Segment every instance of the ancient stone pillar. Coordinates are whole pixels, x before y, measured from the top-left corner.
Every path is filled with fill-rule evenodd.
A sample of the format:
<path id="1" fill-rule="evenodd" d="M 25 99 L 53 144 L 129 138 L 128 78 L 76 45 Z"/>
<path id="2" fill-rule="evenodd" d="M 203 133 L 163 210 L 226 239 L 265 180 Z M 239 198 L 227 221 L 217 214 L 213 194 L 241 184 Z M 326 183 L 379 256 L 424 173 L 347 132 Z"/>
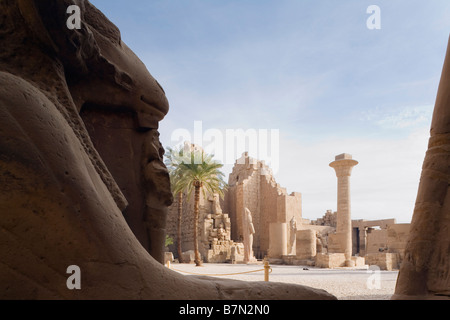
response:
<path id="1" fill-rule="evenodd" d="M 269 258 L 280 258 L 283 256 L 287 255 L 287 223 L 270 223 L 269 230 Z"/>
<path id="2" fill-rule="evenodd" d="M 341 248 L 345 255 L 346 262 L 346 266 L 352 266 L 352 262 L 351 258 L 352 254 L 352 231 L 351 212 L 350 179 L 352 168 L 358 164 L 358 161 L 352 159 L 352 156 L 348 154 L 343 154 L 336 156 L 335 161 L 330 164 L 330 167 L 335 169 L 338 180 L 337 211 L 337 221 L 336 234 Z"/>

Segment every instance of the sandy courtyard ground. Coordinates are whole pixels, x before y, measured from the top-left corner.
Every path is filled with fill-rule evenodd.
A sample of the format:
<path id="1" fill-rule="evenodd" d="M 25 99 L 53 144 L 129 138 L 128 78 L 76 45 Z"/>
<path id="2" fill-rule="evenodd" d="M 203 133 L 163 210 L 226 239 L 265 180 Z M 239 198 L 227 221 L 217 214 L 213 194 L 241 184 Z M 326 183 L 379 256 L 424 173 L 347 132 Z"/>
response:
<path id="1" fill-rule="evenodd" d="M 270 276 L 270 281 L 288 283 L 293 283 L 323 289 L 332 294 L 341 300 L 389 300 L 394 293 L 398 271 L 385 271 L 373 270 L 365 268 L 354 268 L 324 269 L 301 266 L 271 265 L 273 270 Z M 263 269 L 262 263 L 245 265 L 239 264 L 205 264 L 201 267 L 196 267 L 192 264 L 172 264 L 170 268 L 185 275 L 190 275 L 184 272 L 196 273 L 204 275 L 237 273 Z M 236 275 L 230 275 L 220 277 L 246 281 L 264 281 L 264 271 L 259 271 L 261 272 Z M 302 270 L 307 267 L 310 270 Z"/>

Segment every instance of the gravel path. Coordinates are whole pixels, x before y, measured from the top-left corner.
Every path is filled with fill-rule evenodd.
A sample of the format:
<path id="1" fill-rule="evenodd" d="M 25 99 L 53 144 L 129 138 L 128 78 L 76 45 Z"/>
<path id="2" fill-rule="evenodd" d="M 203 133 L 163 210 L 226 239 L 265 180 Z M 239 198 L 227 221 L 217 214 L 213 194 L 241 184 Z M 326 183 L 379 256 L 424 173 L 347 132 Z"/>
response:
<path id="1" fill-rule="evenodd" d="M 387 271 L 369 270 L 367 268 L 353 268 L 323 269 L 310 267 L 298 266 L 272 265 L 273 272 L 270 275 L 270 281 L 286 283 L 293 283 L 323 289 L 332 294 L 341 300 L 389 300 L 394 293 L 398 271 Z M 207 275 L 236 273 L 249 271 L 263 269 L 262 263 L 245 265 L 239 264 L 204 264 L 201 268 L 191 264 L 172 264 L 171 268 L 183 274 L 188 275 L 184 272 L 198 273 Z M 239 275 L 229 275 L 221 277 L 245 281 L 264 281 L 264 271 L 259 272 Z M 308 268 L 308 270 L 303 270 L 303 268 Z"/>

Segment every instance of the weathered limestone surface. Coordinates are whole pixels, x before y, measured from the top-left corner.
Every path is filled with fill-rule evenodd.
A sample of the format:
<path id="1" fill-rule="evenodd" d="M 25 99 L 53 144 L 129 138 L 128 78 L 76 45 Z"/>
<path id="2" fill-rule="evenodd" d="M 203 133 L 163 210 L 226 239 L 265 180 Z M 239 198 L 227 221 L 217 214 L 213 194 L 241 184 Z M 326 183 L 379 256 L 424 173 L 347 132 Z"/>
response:
<path id="1" fill-rule="evenodd" d="M 450 175 L 450 50 L 448 50 L 445 61 L 435 107 L 431 129 L 431 135 L 428 149 L 424 162 L 417 198 L 408 241 L 403 262 L 400 269 L 394 299 L 441 298 L 450 298 Z"/>
<path id="2" fill-rule="evenodd" d="M 231 240 L 231 222 L 228 213 L 224 213 L 220 204 L 220 199 L 218 194 L 212 195 L 205 191 L 205 195 L 200 194 L 199 209 L 199 222 L 198 226 L 199 242 L 199 251 L 205 262 L 210 263 L 218 263 L 233 262 L 238 263 L 243 262 L 243 243 Z M 189 198 L 186 192 L 184 193 L 182 199 L 181 236 L 181 251 L 185 252 L 193 250 L 194 246 L 193 238 L 194 224 L 194 194 Z M 168 246 L 169 251 L 173 252 L 175 257 L 178 258 L 177 246 L 178 238 L 178 200 L 169 207 L 167 219 L 166 234 L 174 240 L 173 244 Z M 185 261 L 181 259 L 184 262 L 191 262 L 189 259 Z"/>
<path id="3" fill-rule="evenodd" d="M 387 229 L 387 240 L 388 252 L 393 253 L 398 253 L 399 261 L 403 261 L 407 240 L 410 230 L 410 224 L 396 224 L 392 225 L 389 225 Z"/>
<path id="4" fill-rule="evenodd" d="M 317 239 L 315 230 L 308 229 L 306 230 L 298 230 L 297 233 L 296 240 L 297 244 L 296 249 L 296 259 L 315 259 L 317 252 Z"/>
<path id="5" fill-rule="evenodd" d="M 270 238 L 270 225 L 273 223 L 283 223 L 288 225 L 293 217 L 298 222 L 302 222 L 302 194 L 294 192 L 290 194 L 276 182 L 271 169 L 262 161 L 249 157 L 248 153 L 244 153 L 242 157 L 237 160 L 229 177 L 229 187 L 225 195 L 224 205 L 225 211 L 229 213 L 232 227 L 231 236 L 234 241 L 242 241 L 244 235 L 243 220 L 244 207 L 251 211 L 255 230 L 253 248 L 254 254 L 256 258 L 261 259 L 269 254 L 269 248 L 273 246 L 272 240 L 279 243 L 285 239 L 274 239 Z M 287 239 L 290 239 L 290 228 L 287 232 Z"/>
<path id="6" fill-rule="evenodd" d="M 268 252 L 268 258 L 281 258 L 281 256 L 287 255 L 287 251 L 288 247 L 287 242 L 287 223 L 271 223 L 269 228 L 270 246 Z"/>
<path id="7" fill-rule="evenodd" d="M 377 252 L 379 253 L 368 253 L 365 257 L 365 262 L 369 265 L 374 265 L 378 266 L 382 270 L 387 270 L 392 271 L 390 270 L 398 269 L 399 259 L 399 254 L 397 253 L 383 253 Z"/>
<path id="8" fill-rule="evenodd" d="M 316 256 L 315 266 L 321 268 L 332 268 L 330 269 L 341 267 L 345 267 L 346 259 L 345 254 L 343 253 L 339 253 L 323 254 L 321 253 Z"/>
<path id="9" fill-rule="evenodd" d="M 135 236 L 126 221 L 127 214 L 145 217 L 146 225 L 137 235 L 141 240 L 148 236 L 149 249 L 158 257 L 164 243 L 161 238 L 167 207 L 171 202 L 168 174 L 162 162 L 163 152 L 157 134 L 158 123 L 168 111 L 168 102 L 162 89 L 131 50 L 121 41 L 119 30 L 86 0 L 2 0 L 0 6 L 0 154 L 0 299 L 330 299 L 335 298 L 322 290 L 295 285 L 272 283 L 253 283 L 197 277 L 186 277 L 169 270 L 152 258 Z M 67 7 L 74 4 L 81 6 L 83 20 L 81 30 L 66 29 Z M 81 273 L 81 290 L 69 290 L 66 285 L 67 278 L 66 269 L 72 265 L 80 266 Z M 132 228 L 134 218 L 127 217 Z M 142 192 L 132 193 L 142 186 Z M 134 156 L 126 155 L 131 149 Z"/>

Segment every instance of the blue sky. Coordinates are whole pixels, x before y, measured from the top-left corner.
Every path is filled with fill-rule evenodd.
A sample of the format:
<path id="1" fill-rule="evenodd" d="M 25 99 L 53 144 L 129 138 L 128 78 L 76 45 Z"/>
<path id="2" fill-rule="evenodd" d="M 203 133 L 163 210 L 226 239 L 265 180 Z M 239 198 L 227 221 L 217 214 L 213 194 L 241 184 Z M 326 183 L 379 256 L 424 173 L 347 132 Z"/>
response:
<path id="1" fill-rule="evenodd" d="M 352 173 L 352 214 L 354 219 L 372 219 L 397 218 L 398 222 L 407 222 L 411 220 L 422 164 L 426 149 L 432 113 L 450 31 L 450 2 L 446 0 L 421 1 L 407 0 L 372 1 L 356 0 L 276 0 L 132 0 L 91 0 L 121 31 L 123 40 L 138 55 L 165 90 L 172 109 L 161 125 L 161 140 L 165 146 L 172 146 L 171 134 L 178 128 L 194 131 L 194 121 L 202 121 L 203 129 L 244 129 L 277 129 L 280 133 L 279 155 L 280 165 L 276 173 L 276 180 L 290 192 L 303 192 L 303 217 L 313 219 L 322 216 L 327 209 L 336 210 L 336 176 L 328 165 L 336 155 L 344 152 L 352 154 L 360 163 Z M 375 4 L 381 8 L 381 30 L 369 30 L 366 25 L 368 6 Z M 230 172 L 231 164 L 226 164 L 225 173 Z"/>

